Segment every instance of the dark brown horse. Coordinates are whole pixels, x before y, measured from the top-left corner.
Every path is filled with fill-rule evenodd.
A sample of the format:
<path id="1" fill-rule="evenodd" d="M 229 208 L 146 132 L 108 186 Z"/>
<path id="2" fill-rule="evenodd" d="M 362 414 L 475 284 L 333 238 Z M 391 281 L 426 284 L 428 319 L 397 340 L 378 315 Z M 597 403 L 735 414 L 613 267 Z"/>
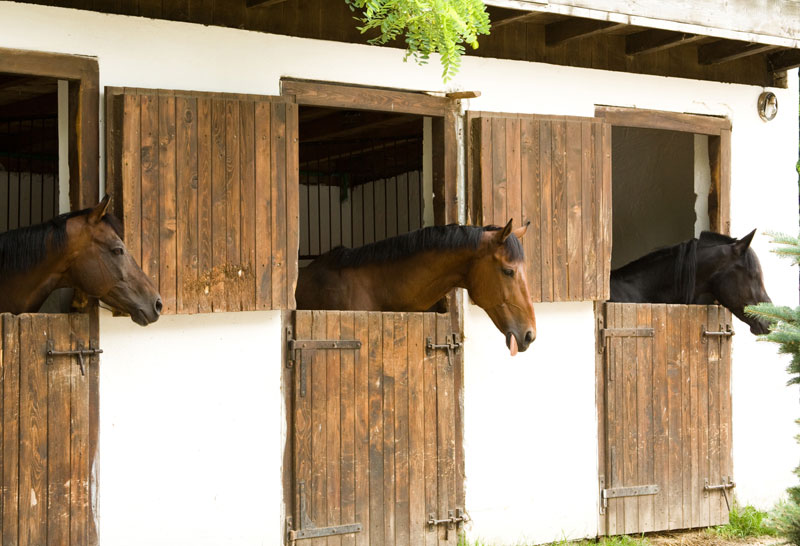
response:
<path id="1" fill-rule="evenodd" d="M 397 311 L 427 311 L 455 287 L 466 288 L 472 300 L 485 310 L 499 330 L 506 336 L 506 342 L 512 354 L 526 350 L 536 335 L 535 317 L 526 278 L 522 245 L 519 240 L 526 231 L 527 225 L 512 231 L 512 220 L 504 228 L 454 225 L 429 227 L 354 249 L 338 247 L 321 256 L 300 272 L 296 291 L 297 309 Z"/>
<path id="2" fill-rule="evenodd" d="M 764 320 L 744 314 L 744 307 L 761 302 L 771 302 L 763 283 L 762 272 L 758 258 L 750 246 L 755 230 L 741 239 L 737 239 L 704 230 L 699 239 L 691 239 L 680 244 L 655 251 L 611 272 L 610 285 L 611 301 L 621 302 L 693 304 L 709 304 L 717 302 L 724 306 L 749 326 L 753 334 L 768 334 L 768 325 Z"/>
<path id="3" fill-rule="evenodd" d="M 107 211 L 109 200 L 107 195 L 99 204 L 92 208 L 59 216 L 43 224 L 11 231 L 0 235 L 0 311 L 13 313 L 36 312 L 51 292 L 57 288 L 70 287 L 77 288 L 119 310 L 129 314 L 134 322 L 144 326 L 157 320 L 161 311 L 162 303 L 158 292 L 127 251 L 121 237 L 121 227 L 119 221 Z"/>

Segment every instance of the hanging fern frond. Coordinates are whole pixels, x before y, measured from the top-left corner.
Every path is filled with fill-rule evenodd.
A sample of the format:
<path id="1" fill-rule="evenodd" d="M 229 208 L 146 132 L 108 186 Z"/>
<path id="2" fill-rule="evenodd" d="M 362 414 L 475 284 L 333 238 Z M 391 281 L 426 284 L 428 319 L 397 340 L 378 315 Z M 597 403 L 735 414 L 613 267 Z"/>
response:
<path id="1" fill-rule="evenodd" d="M 363 24 L 358 29 L 364 33 L 376 28 L 381 34 L 367 41 L 372 44 L 380 45 L 388 43 L 404 35 L 407 48 L 406 59 L 411 56 L 418 64 L 425 64 L 433 53 L 439 53 L 443 70 L 442 77 L 445 83 L 456 74 L 460 66 L 461 56 L 465 51 L 464 42 L 477 50 L 479 34 L 488 35 L 490 22 L 483 0 L 345 0 L 352 10 L 361 10 L 361 16 L 356 18 Z"/>

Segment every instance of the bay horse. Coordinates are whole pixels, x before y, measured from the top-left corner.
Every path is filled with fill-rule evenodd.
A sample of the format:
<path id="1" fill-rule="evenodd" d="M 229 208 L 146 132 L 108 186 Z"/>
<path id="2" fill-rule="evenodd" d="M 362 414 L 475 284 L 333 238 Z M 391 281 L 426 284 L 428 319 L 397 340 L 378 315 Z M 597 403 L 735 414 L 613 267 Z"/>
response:
<path id="1" fill-rule="evenodd" d="M 126 248 L 122 240 L 122 228 L 118 219 L 108 212 L 109 197 L 105 196 L 101 202 L 92 208 L 60 215 L 42 224 L 10 231 L 0 235 L 0 312 L 21 313 L 36 312 L 53 289 L 68 287 L 78 288 L 91 297 L 97 298 L 111 306 L 130 315 L 131 319 L 138 324 L 144 326 L 158 320 L 162 306 L 162 301 L 150 278 L 144 274 Z"/>
<path id="2" fill-rule="evenodd" d="M 611 272 L 610 283 L 610 302 L 694 304 L 709 304 L 717 302 L 727 308 L 742 321 L 749 325 L 751 332 L 756 335 L 768 333 L 768 323 L 761 319 L 747 315 L 744 311 L 745 306 L 771 301 L 765 289 L 759 260 L 750 246 L 755 230 L 738 239 L 704 230 L 698 238 L 694 238 L 673 246 L 657 250 Z"/>
<path id="3" fill-rule="evenodd" d="M 339 246 L 322 255 L 300 271 L 296 291 L 297 309 L 392 311 L 416 312 L 429 310 L 454 287 L 466 288 L 471 299 L 485 310 L 496 326 L 506 336 L 506 344 L 512 355 L 526 350 L 536 336 L 535 316 L 527 283 L 521 239 L 528 225 L 513 230 L 511 220 L 503 227 L 491 226 L 483 227 L 458 225 L 432 226 L 353 249 Z"/>

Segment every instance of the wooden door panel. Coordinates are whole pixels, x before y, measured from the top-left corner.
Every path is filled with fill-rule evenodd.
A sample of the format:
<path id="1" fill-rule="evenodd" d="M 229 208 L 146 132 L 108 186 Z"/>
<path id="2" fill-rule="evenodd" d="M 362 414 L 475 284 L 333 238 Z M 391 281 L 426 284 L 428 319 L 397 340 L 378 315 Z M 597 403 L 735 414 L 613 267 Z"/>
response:
<path id="1" fill-rule="evenodd" d="M 455 367 L 462 365 L 459 352 L 449 360 L 445 351 L 426 349 L 427 341 L 444 344 L 450 334 L 448 316 L 425 313 L 403 313 L 295 311 L 293 334 L 295 340 L 360 340 L 359 348 L 302 350 L 288 356 L 294 358 L 293 411 L 293 505 L 291 527 L 296 530 L 360 524 L 362 530 L 333 537 L 309 539 L 309 544 L 378 545 L 457 544 L 457 530 L 428 525 L 428 518 L 443 519 L 455 508 L 458 497 L 456 450 Z"/>
<path id="2" fill-rule="evenodd" d="M 599 376 L 603 382 L 599 404 L 601 424 L 601 489 L 612 490 L 644 486 L 658 486 L 658 493 L 638 495 L 607 498 L 605 513 L 601 518 L 601 533 L 611 535 L 709 526 L 728 522 L 728 510 L 722 490 L 704 491 L 705 484 L 716 485 L 731 482 L 730 335 L 704 335 L 704 331 L 724 332 L 730 329 L 731 313 L 720 306 L 701 306 L 606 303 L 603 308 L 601 343 L 605 343 Z"/>

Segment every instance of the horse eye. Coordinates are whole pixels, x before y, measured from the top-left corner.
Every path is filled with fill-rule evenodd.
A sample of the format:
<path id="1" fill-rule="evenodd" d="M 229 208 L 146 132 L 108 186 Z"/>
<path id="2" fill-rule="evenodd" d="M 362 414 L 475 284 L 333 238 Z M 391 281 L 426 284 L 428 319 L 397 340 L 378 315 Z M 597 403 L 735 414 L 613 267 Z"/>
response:
<path id="1" fill-rule="evenodd" d="M 112 249 L 112 253 L 117 256 L 120 256 L 124 254 L 124 249 L 121 247 L 116 247 Z"/>
<path id="2" fill-rule="evenodd" d="M 514 270 L 512 269 L 503 268 L 502 270 L 503 274 L 509 277 L 513 277 L 514 275 Z"/>

